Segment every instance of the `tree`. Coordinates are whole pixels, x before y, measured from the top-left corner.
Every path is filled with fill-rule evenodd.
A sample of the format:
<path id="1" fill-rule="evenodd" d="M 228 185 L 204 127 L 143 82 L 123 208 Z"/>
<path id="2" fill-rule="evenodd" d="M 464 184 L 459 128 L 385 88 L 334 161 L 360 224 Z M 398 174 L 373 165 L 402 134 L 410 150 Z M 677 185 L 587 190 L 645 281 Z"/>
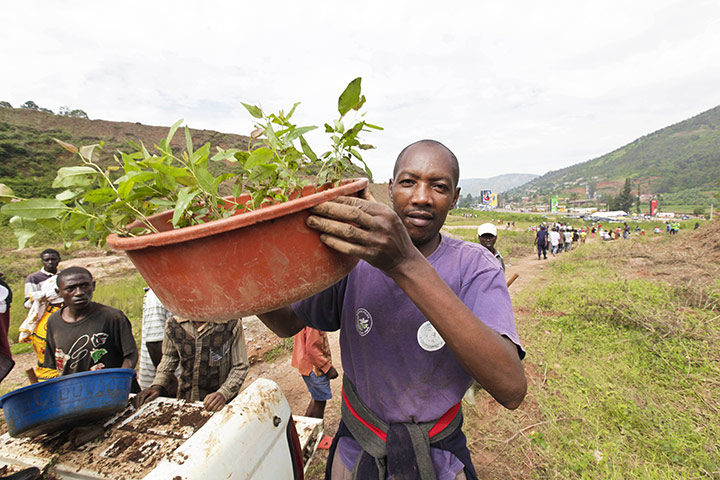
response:
<path id="1" fill-rule="evenodd" d="M 33 101 L 29 100 L 20 106 L 20 108 L 37 111 L 39 108 L 37 104 Z"/>
<path id="2" fill-rule="evenodd" d="M 46 113 L 54 114 L 55 113 L 51 110 L 47 108 L 41 107 L 40 108 L 39 106 L 38 111 Z"/>
<path id="3" fill-rule="evenodd" d="M 9 108 L 13 108 L 11 104 L 9 102 L 5 101 L 0 101 L 0 107 Z"/>
<path id="4" fill-rule="evenodd" d="M 73 109 L 69 114 L 68 116 L 76 118 L 80 118 L 89 119 L 87 113 L 82 110 L 78 109 Z"/>
<path id="5" fill-rule="evenodd" d="M 588 182 L 587 188 L 588 198 L 593 198 L 597 190 L 597 182 L 594 180 L 592 180 Z"/>
<path id="6" fill-rule="evenodd" d="M 82 118 L 89 119 L 88 115 L 83 110 L 79 109 L 71 109 L 67 106 L 61 106 L 58 112 L 58 115 L 63 116 L 77 118 Z"/>
<path id="7" fill-rule="evenodd" d="M 705 208 L 702 206 L 697 206 L 699 207 L 695 207 L 693 211 L 693 214 L 697 216 L 704 215 L 705 213 Z"/>
<path id="8" fill-rule="evenodd" d="M 619 209 L 618 204 L 618 198 L 608 194 L 605 199 L 606 199 L 607 206 L 607 210 L 610 211 L 618 210 Z"/>
<path id="9" fill-rule="evenodd" d="M 629 178 L 626 178 L 624 188 L 620 191 L 618 196 L 616 202 L 617 209 L 622 210 L 629 213 L 634 203 L 634 197 L 631 192 L 631 182 Z"/>

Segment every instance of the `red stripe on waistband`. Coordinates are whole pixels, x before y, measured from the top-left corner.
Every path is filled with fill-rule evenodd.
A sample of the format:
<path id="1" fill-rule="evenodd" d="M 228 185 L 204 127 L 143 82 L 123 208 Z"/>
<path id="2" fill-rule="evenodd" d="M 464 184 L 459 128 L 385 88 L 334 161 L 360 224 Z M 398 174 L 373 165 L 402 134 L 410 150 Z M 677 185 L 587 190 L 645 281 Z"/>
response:
<path id="1" fill-rule="evenodd" d="M 436 423 L 428 433 L 428 436 L 431 438 L 439 433 L 446 428 L 459 412 L 461 406 L 461 402 L 459 402 L 449 409 Z"/>
<path id="2" fill-rule="evenodd" d="M 435 424 L 431 429 L 427 435 L 431 438 L 445 429 L 456 416 L 461 408 L 461 402 L 459 402 L 449 409 Z M 369 423 L 360 416 L 353 407 L 347 398 L 344 389 L 342 389 L 343 400 L 350 413 L 362 424 L 377 436 L 385 442 L 387 438 L 387 434 L 377 427 Z"/>
<path id="3" fill-rule="evenodd" d="M 343 400 L 348 409 L 356 419 L 362 423 L 366 427 L 384 441 L 387 439 L 387 434 L 377 427 L 368 423 L 357 413 L 348 400 L 345 393 L 344 389 L 343 387 L 342 392 Z"/>

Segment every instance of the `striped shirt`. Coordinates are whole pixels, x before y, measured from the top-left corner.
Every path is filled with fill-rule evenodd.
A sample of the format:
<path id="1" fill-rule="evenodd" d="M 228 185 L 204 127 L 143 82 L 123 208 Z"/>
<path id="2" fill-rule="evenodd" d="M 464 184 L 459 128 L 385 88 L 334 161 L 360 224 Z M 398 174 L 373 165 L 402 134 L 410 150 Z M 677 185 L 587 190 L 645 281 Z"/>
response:
<path id="1" fill-rule="evenodd" d="M 142 333 L 142 338 L 140 354 L 140 360 L 138 376 L 138 382 L 143 389 L 152 385 L 155 376 L 156 370 L 149 353 L 146 344 L 148 342 L 160 342 L 163 340 L 166 321 L 173 315 L 162 304 L 151 288 L 147 290 L 143 300 Z"/>
<path id="2" fill-rule="evenodd" d="M 191 402 L 203 400 L 206 395 L 215 391 L 220 392 L 228 402 L 237 395 L 247 375 L 249 367 L 243 329 L 242 320 L 229 320 L 225 322 L 207 322 L 196 328 L 193 322 L 173 316 L 167 323 L 162 348 L 163 356 L 152 385 L 167 387 L 178 365 L 183 365 L 178 387 L 178 398 Z"/>

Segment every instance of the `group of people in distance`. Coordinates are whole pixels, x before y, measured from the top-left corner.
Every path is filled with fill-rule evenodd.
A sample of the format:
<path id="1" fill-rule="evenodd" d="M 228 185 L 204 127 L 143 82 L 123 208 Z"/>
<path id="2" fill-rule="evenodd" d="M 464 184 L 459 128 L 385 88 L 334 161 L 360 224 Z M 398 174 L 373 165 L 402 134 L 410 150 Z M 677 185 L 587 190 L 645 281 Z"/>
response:
<path id="1" fill-rule="evenodd" d="M 445 145 L 433 140 L 421 140 L 406 147 L 398 155 L 389 185 L 392 208 L 375 201 L 367 190 L 358 197 L 342 197 L 313 207 L 306 223 L 327 247 L 361 259 L 353 271 L 336 284 L 304 300 L 257 316 L 280 337 L 295 336 L 294 362 L 314 396 L 306 413 L 321 415 L 330 379 L 339 376 L 329 357 L 326 338 L 317 331 L 338 331 L 343 371 L 342 417 L 331 447 L 326 470 L 327 479 L 441 478 L 462 480 L 477 478 L 463 430 L 461 399 L 474 381 L 506 408 L 515 409 L 523 402 L 527 386 L 522 362 L 525 352 L 519 339 L 499 253 L 494 248 L 495 226 L 478 229 L 479 243 L 461 241 L 439 233 L 448 213 L 460 197 L 458 159 Z M 214 411 L 234 395 L 248 370 L 241 320 L 201 324 L 159 312 L 164 325 L 162 342 L 157 329 L 144 341 L 148 358 L 159 365 L 150 385 L 137 395 L 140 403 L 172 389 L 171 378 L 178 364 L 181 371 L 176 395 L 194 401 L 204 397 L 206 406 Z M 62 374 L 91 368 L 133 367 L 138 357 L 127 318 L 117 310 L 92 302 L 94 283 L 89 271 L 70 267 L 56 275 L 57 291 L 65 306 L 49 315 L 47 334 L 47 351 L 41 366 L 58 370 Z M 206 358 L 197 349 L 210 352 L 211 363 L 196 366 Z"/>
<path id="2" fill-rule="evenodd" d="M 588 232 L 586 228 L 577 228 L 559 223 L 549 224 L 543 223 L 534 228 L 535 232 L 534 245 L 537 249 L 538 260 L 547 258 L 548 250 L 553 257 L 560 253 L 570 251 L 575 246 L 584 245 Z"/>

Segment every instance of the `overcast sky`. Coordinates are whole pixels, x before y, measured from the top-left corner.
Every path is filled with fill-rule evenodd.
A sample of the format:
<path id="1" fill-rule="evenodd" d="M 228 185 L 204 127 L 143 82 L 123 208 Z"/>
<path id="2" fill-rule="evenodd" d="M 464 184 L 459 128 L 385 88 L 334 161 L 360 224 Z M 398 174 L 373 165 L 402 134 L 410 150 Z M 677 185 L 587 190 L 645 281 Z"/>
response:
<path id="1" fill-rule="evenodd" d="M 56 112 L 63 105 L 85 110 L 91 118 L 168 126 L 182 117 L 190 127 L 247 135 L 253 124 L 240 102 L 259 104 L 268 112 L 302 101 L 294 118 L 301 125 L 320 125 L 336 117 L 337 97 L 351 79 L 360 76 L 367 100 L 366 119 L 385 128 L 364 138 L 379 148 L 366 154 L 377 181 L 389 179 L 396 154 L 407 142 L 430 137 L 445 143 L 459 157 L 462 178 L 494 176 L 505 173 L 543 173 L 595 158 L 656 130 L 720 105 L 720 0 L 491 1 L 277 1 L 257 2 L 173 1 L 26 1 L 0 2 L 0 60 L 0 98 L 17 107 L 29 99 Z M 309 138 L 318 152 L 329 146 L 323 135 Z"/>

